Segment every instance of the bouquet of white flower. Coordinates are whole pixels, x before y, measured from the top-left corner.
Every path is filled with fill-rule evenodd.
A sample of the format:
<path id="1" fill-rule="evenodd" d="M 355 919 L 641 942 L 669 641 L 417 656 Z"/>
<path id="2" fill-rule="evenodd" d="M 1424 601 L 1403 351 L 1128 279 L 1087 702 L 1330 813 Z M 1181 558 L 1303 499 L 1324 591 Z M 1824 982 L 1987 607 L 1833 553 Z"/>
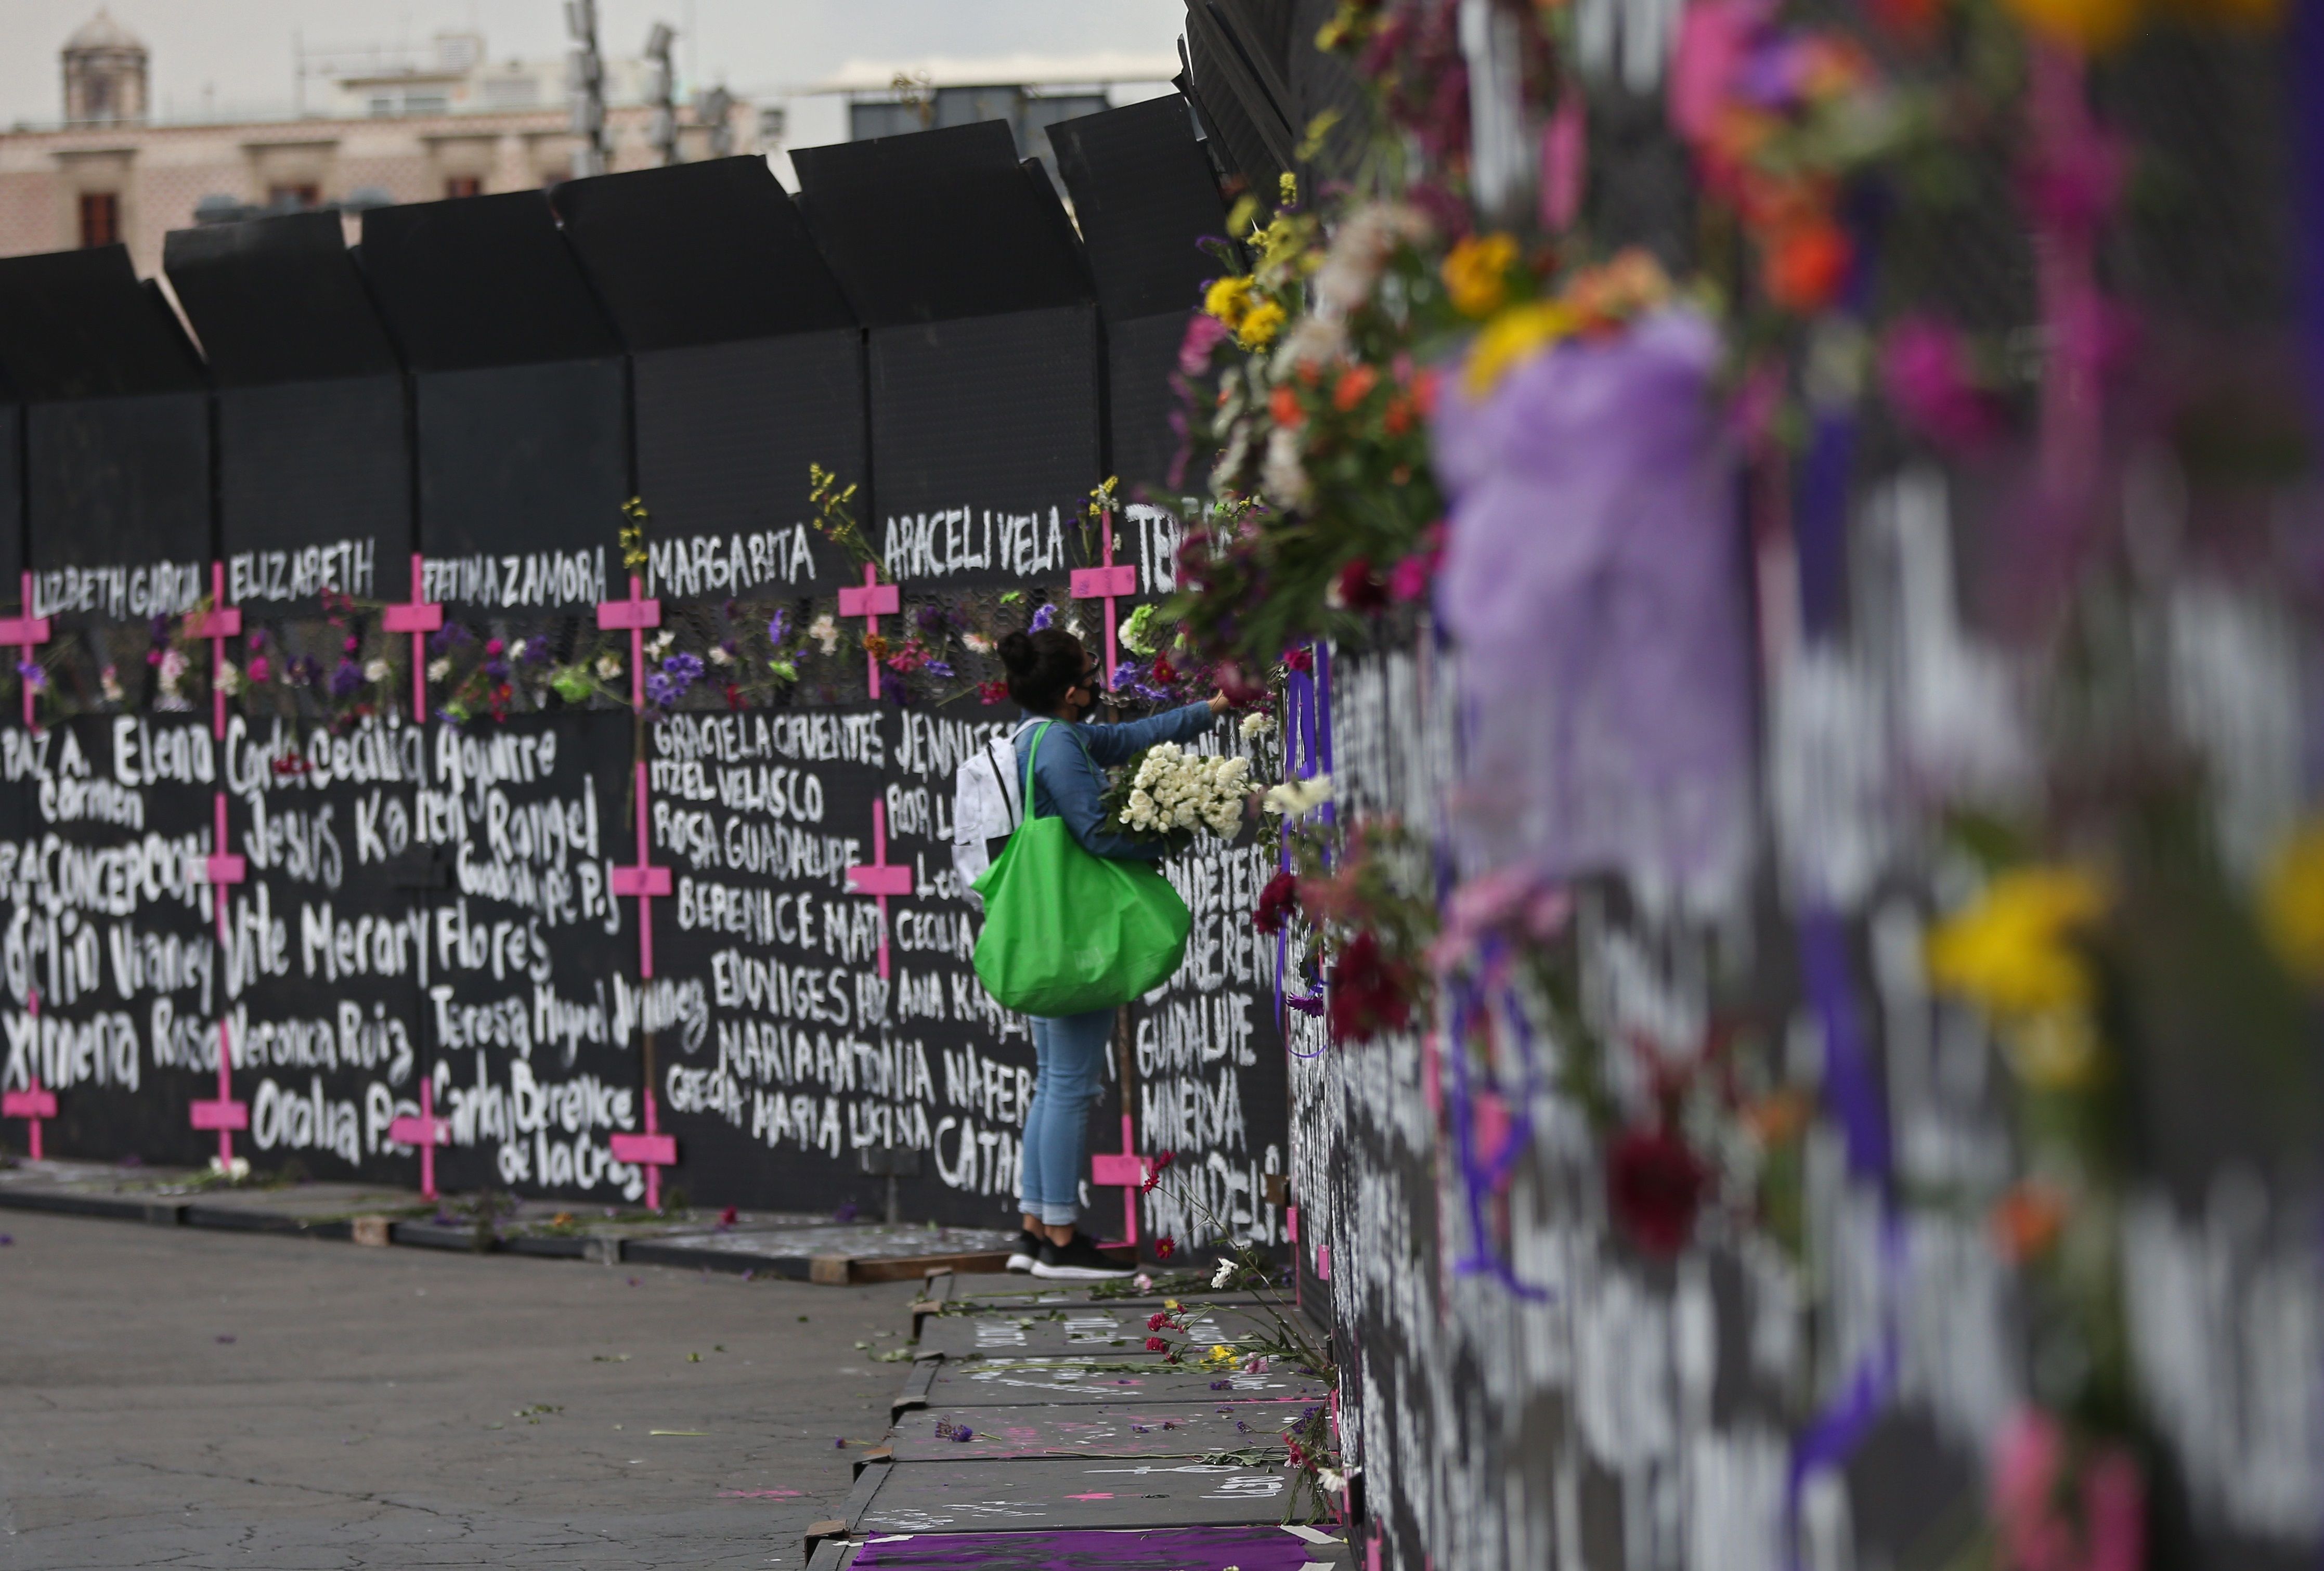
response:
<path id="1" fill-rule="evenodd" d="M 1250 788 L 1248 760 L 1186 753 L 1177 744 L 1163 743 L 1151 745 L 1120 768 L 1102 801 L 1106 810 L 1105 827 L 1132 837 L 1160 841 L 1174 850 L 1184 850 L 1201 828 L 1225 839 L 1241 828 Z"/>

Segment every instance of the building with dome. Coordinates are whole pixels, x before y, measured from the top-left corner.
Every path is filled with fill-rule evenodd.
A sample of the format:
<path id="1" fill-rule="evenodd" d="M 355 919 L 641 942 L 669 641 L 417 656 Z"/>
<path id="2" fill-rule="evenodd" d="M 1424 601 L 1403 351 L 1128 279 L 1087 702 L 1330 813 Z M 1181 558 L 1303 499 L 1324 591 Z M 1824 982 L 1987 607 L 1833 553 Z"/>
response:
<path id="1" fill-rule="evenodd" d="M 65 122 L 72 125 L 108 125 L 140 123 L 146 118 L 148 110 L 148 55 L 144 43 L 102 9 L 67 41 L 61 53 Z"/>

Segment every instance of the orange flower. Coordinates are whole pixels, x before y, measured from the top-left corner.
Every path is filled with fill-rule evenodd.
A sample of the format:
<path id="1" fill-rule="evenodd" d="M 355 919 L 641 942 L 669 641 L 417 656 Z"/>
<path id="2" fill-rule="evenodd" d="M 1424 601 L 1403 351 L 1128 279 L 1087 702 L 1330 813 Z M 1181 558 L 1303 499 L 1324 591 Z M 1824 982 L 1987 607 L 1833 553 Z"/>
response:
<path id="1" fill-rule="evenodd" d="M 1402 436 L 1407 433 L 1414 426 L 1416 414 L 1413 400 L 1399 393 L 1389 399 L 1383 415 L 1383 426 L 1388 435 Z"/>
<path id="2" fill-rule="evenodd" d="M 1352 411 L 1377 385 L 1379 379 L 1377 372 L 1370 365 L 1357 365 L 1350 367 L 1341 375 L 1333 393 L 1333 404 L 1342 413 Z"/>
<path id="3" fill-rule="evenodd" d="M 1275 424 L 1294 430 L 1305 422 L 1305 412 L 1300 405 L 1295 390 L 1286 384 L 1275 388 L 1269 401 L 1270 412 Z"/>
<path id="4" fill-rule="evenodd" d="M 1827 219 L 1794 226 L 1775 237 L 1763 257 L 1763 283 L 1769 300 L 1778 307 L 1799 315 L 1809 315 L 1831 304 L 1839 295 L 1853 259 L 1852 244 L 1837 225 Z"/>
<path id="5" fill-rule="evenodd" d="M 1432 419 L 1435 411 L 1440 374 L 1436 368 L 1431 367 L 1422 371 L 1415 380 L 1414 387 L 1418 411 L 1423 419 Z"/>
<path id="6" fill-rule="evenodd" d="M 2045 1254 L 2055 1243 L 2069 1213 L 2068 1198 L 2053 1186 L 2036 1180 L 2024 1180 L 2013 1187 L 1993 1207 L 1989 1219 L 1998 1250 L 2010 1263 L 2017 1266 Z"/>
<path id="7" fill-rule="evenodd" d="M 1797 1089 L 1785 1089 L 1760 1097 L 1742 1109 L 1739 1119 L 1745 1128 L 1763 1148 L 1787 1144 L 1804 1130 L 1813 1108 L 1810 1097 Z"/>

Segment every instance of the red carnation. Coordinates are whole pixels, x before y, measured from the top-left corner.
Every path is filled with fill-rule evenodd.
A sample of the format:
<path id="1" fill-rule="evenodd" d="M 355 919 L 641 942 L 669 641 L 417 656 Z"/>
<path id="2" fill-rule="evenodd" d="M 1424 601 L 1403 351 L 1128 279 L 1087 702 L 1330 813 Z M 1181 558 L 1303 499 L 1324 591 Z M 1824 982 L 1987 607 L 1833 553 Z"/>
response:
<path id="1" fill-rule="evenodd" d="M 1174 1239 L 1167 1234 L 1157 1238 L 1155 1247 L 1157 1260 L 1167 1261 L 1175 1253 L 1176 1246 Z"/>
<path id="2" fill-rule="evenodd" d="M 1629 1129 L 1613 1141 L 1607 1154 L 1609 1205 L 1618 1222 L 1647 1253 L 1672 1255 L 1685 1246 L 1692 1234 L 1695 1218 L 1709 1176 L 1705 1167 L 1682 1140 L 1660 1127 Z"/>
<path id="3" fill-rule="evenodd" d="M 1167 1351 L 1168 1345 L 1165 1339 L 1157 1335 L 1152 1335 L 1146 1340 L 1146 1350 L 1149 1352 L 1159 1353 Z"/>
<path id="4" fill-rule="evenodd" d="M 1268 935 L 1279 933 L 1296 907 L 1298 881 L 1294 873 L 1286 870 L 1278 872 L 1263 889 L 1252 918 L 1252 925 L 1259 933 Z"/>
<path id="5" fill-rule="evenodd" d="M 999 704 L 1008 696 L 1007 684 L 1001 680 L 988 680 L 979 684 L 977 690 L 981 703 L 988 706 Z"/>
<path id="6" fill-rule="evenodd" d="M 1409 1022 L 1408 968 L 1384 955 L 1371 932 L 1360 932 L 1344 947 L 1333 969 L 1328 1007 L 1328 1024 L 1334 1042 L 1364 1042 L 1383 1030 L 1401 1029 Z"/>
<path id="7" fill-rule="evenodd" d="M 1341 571 L 1336 581 L 1337 599 L 1346 609 L 1360 614 L 1370 614 L 1385 609 L 1388 600 L 1388 586 L 1373 570 L 1369 561 L 1359 558 L 1346 564 Z"/>

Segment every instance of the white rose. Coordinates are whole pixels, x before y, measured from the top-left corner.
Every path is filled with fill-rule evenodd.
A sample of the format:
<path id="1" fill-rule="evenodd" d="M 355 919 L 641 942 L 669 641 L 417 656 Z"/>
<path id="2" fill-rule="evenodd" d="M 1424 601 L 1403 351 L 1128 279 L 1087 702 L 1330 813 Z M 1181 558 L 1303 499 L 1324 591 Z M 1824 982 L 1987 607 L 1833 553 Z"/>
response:
<path id="1" fill-rule="evenodd" d="M 388 661 L 383 659 L 374 659 L 367 663 L 364 669 L 364 675 L 369 681 L 378 683 L 385 681 L 391 674 L 391 668 Z"/>
<path id="2" fill-rule="evenodd" d="M 429 662 L 426 671 L 429 680 L 442 681 L 450 676 L 453 662 L 448 656 L 442 656 Z"/>

